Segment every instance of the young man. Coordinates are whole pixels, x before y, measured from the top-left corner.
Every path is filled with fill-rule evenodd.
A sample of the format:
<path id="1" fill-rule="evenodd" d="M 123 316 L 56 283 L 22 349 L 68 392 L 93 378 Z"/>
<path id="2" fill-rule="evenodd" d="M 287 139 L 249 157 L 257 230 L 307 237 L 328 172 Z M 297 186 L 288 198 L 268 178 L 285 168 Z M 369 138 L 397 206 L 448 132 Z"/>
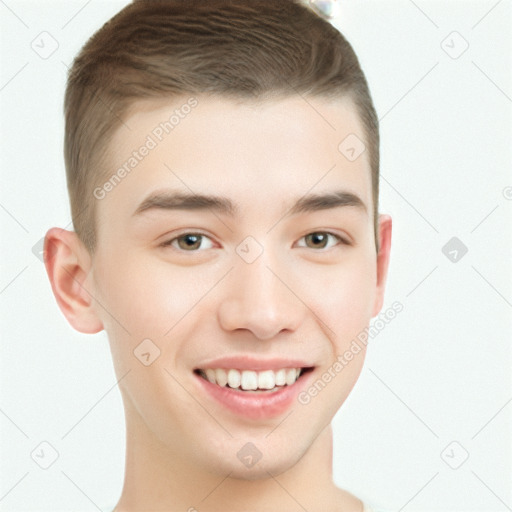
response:
<path id="1" fill-rule="evenodd" d="M 70 324 L 81 333 L 107 332 L 125 409 L 127 430 L 125 482 L 115 512 L 150 511 L 259 511 L 360 512 L 370 508 L 332 482 L 332 419 L 355 385 L 363 365 L 365 349 L 352 350 L 354 341 L 382 308 L 391 242 L 391 217 L 378 214 L 379 144 L 377 119 L 367 85 L 352 48 L 338 31 L 307 7 L 291 0 L 189 0 L 136 1 L 121 11 L 87 42 L 70 71 L 65 103 L 66 127 L 65 151 L 68 185 L 75 232 L 52 227 L 45 236 L 46 267 L 57 302 Z"/>

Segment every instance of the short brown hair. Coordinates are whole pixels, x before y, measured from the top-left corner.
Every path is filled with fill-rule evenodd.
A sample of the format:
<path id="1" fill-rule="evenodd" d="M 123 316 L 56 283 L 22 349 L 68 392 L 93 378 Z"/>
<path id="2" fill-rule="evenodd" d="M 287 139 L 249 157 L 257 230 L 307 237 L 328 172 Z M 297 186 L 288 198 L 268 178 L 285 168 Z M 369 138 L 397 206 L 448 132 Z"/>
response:
<path id="1" fill-rule="evenodd" d="M 371 168 L 374 217 L 375 243 L 378 252 L 379 136 L 378 121 L 366 80 L 352 47 L 337 29 L 298 0 L 135 0 L 112 18 L 88 40 L 74 61 L 69 73 L 65 99 L 65 135 L 64 150 L 67 181 L 73 224 L 77 234 L 92 255 L 96 246 L 96 201 L 92 191 L 107 176 L 109 141 L 136 100 L 182 96 L 186 94 L 205 94 L 238 99 L 260 99 L 297 94 L 331 98 L 347 97 L 353 101 L 362 124 Z"/>

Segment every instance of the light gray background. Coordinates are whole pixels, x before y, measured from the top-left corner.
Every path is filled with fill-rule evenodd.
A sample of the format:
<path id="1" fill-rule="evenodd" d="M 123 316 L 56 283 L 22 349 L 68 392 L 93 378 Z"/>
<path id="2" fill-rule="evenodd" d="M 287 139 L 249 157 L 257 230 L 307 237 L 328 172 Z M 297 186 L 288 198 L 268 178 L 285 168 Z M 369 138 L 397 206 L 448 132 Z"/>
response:
<path id="1" fill-rule="evenodd" d="M 344 0 L 337 25 L 353 45 L 365 71 L 381 122 L 381 210 L 394 218 L 391 262 L 385 309 L 398 300 L 405 309 L 370 342 L 365 368 L 357 385 L 335 419 L 335 481 L 369 503 L 396 511 L 512 511 L 512 385 L 511 381 L 512 257 L 512 116 L 511 1 L 366 1 Z M 128 1 L 28 2 L 0 0 L 1 60 L 0 82 L 1 168 L 0 218 L 2 238 L 0 289 L 2 347 L 0 413 L 1 450 L 0 511 L 105 511 L 118 500 L 123 480 L 125 431 L 122 406 L 105 333 L 86 335 L 73 331 L 56 305 L 42 262 L 31 251 L 51 225 L 71 229 L 62 153 L 63 135 L 62 106 L 67 68 L 87 38 Z M 469 249 L 457 262 L 451 262 L 441 249 L 454 236 Z M 45 471 L 31 457 L 32 451 L 52 457 L 45 440 L 58 452 L 58 459 Z M 59 45 L 48 57 L 53 44 L 46 30 Z"/>

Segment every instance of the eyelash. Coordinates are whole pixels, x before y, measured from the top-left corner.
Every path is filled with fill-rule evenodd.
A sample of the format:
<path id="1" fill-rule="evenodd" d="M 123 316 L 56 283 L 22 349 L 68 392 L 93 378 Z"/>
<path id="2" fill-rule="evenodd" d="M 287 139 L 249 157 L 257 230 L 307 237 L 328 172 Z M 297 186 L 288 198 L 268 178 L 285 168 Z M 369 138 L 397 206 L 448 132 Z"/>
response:
<path id="1" fill-rule="evenodd" d="M 160 244 L 161 247 L 171 247 L 178 252 L 187 253 L 202 252 L 199 250 L 192 250 L 188 251 L 180 248 L 174 248 L 171 244 L 175 241 L 185 237 L 188 235 L 192 235 L 204 237 L 210 239 L 209 235 L 199 232 L 185 232 L 181 234 Z M 301 240 L 310 235 L 317 234 L 324 234 L 336 238 L 340 243 L 340 245 L 345 245 L 349 246 L 352 245 L 349 241 L 337 234 L 327 231 L 315 231 L 308 233 L 299 239 Z M 321 248 L 317 250 L 313 249 L 316 252 L 325 252 L 333 247 L 329 248 Z M 309 248 L 304 246 L 300 246 L 304 248 Z"/>

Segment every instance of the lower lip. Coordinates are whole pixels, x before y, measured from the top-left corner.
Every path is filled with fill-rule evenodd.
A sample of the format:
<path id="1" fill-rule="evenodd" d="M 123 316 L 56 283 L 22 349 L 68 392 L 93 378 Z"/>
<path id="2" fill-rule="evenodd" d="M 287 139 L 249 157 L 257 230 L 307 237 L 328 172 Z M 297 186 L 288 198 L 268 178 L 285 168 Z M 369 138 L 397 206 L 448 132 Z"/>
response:
<path id="1" fill-rule="evenodd" d="M 238 415 L 251 419 L 260 419 L 273 418 L 279 416 L 288 410 L 302 389 L 307 385 L 311 378 L 313 371 L 310 371 L 300 376 L 298 380 L 292 385 L 283 386 L 280 390 L 273 392 L 263 392 L 257 393 L 240 391 L 227 387 L 223 387 L 212 383 L 200 376 L 194 373 L 194 375 L 202 387 L 210 396 L 230 410 Z"/>

